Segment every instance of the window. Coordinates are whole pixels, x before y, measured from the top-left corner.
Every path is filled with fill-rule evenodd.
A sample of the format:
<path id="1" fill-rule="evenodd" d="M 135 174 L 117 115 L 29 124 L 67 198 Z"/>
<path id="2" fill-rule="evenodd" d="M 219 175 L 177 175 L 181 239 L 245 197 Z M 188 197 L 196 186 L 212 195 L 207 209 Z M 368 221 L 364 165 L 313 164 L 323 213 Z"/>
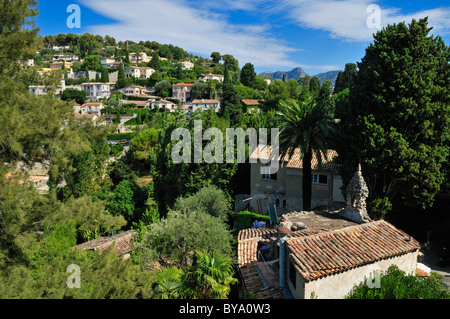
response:
<path id="1" fill-rule="evenodd" d="M 328 180 L 327 175 L 323 175 L 313 174 L 312 177 L 312 183 L 315 184 L 319 184 L 326 185 L 328 184 Z"/>
<path id="2" fill-rule="evenodd" d="M 267 180 L 276 181 L 277 179 L 277 173 L 271 174 L 270 171 L 271 166 L 265 166 L 267 167 L 262 167 L 262 178 L 263 180 Z"/>

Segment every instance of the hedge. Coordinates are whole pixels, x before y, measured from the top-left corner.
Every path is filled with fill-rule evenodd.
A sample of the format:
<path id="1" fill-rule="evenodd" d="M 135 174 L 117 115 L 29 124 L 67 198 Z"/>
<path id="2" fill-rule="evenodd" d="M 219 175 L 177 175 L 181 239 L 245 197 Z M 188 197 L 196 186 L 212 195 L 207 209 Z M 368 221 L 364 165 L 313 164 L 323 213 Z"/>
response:
<path id="1" fill-rule="evenodd" d="M 244 229 L 251 228 L 254 221 L 261 221 L 266 222 L 267 227 L 270 223 L 270 217 L 267 215 L 262 215 L 250 212 L 251 211 L 245 210 L 247 211 L 243 211 L 236 213 L 234 221 L 234 231 L 236 235 L 237 235 L 240 230 Z M 279 220 L 281 220 L 281 217 L 278 217 Z"/>
<path id="2" fill-rule="evenodd" d="M 128 139 L 132 139 L 137 134 L 134 132 L 130 132 L 128 133 L 117 133 L 107 134 L 107 140 L 117 140 Z"/>

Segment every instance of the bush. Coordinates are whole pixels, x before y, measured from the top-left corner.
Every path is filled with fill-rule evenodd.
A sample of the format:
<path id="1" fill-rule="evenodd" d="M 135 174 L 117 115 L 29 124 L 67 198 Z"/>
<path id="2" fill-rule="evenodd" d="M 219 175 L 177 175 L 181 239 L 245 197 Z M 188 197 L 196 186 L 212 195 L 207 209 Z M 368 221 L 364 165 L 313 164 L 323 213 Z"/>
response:
<path id="1" fill-rule="evenodd" d="M 428 278 L 423 278 L 411 275 L 407 275 L 395 265 L 389 267 L 387 274 L 381 276 L 380 281 L 380 288 L 369 288 L 364 282 L 354 287 L 351 293 L 345 299 L 450 299 L 450 292 L 441 283 L 441 277 L 436 273 L 432 273 Z"/>
<path id="2" fill-rule="evenodd" d="M 181 197 L 177 199 L 174 205 L 174 210 L 185 212 L 195 211 L 202 210 L 211 215 L 212 216 L 217 217 L 224 221 L 228 220 L 227 219 L 227 214 L 230 209 L 230 204 L 222 190 L 212 185 L 203 188 L 193 195 L 185 198 Z"/>

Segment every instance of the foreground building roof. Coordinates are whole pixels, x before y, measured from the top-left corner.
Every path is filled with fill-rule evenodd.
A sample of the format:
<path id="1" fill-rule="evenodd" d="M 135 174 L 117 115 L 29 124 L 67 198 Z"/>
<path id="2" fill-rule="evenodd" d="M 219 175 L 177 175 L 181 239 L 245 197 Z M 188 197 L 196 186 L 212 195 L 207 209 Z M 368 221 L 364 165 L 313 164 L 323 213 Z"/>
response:
<path id="1" fill-rule="evenodd" d="M 74 247 L 83 250 L 97 250 L 101 252 L 106 249 L 111 245 L 114 244 L 114 249 L 117 255 L 120 256 L 130 253 L 132 249 L 132 244 L 133 240 L 137 235 L 137 231 L 131 230 L 109 237 L 102 237 L 80 244 Z"/>
<path id="2" fill-rule="evenodd" d="M 361 266 L 373 263 L 381 260 L 406 254 L 420 249 L 419 242 L 386 221 L 381 220 L 354 226 L 347 227 L 339 230 L 324 232 L 308 236 L 295 238 L 291 240 L 287 240 L 287 245 L 290 259 L 296 269 L 307 282 L 313 280 L 333 274 L 343 272 Z"/>

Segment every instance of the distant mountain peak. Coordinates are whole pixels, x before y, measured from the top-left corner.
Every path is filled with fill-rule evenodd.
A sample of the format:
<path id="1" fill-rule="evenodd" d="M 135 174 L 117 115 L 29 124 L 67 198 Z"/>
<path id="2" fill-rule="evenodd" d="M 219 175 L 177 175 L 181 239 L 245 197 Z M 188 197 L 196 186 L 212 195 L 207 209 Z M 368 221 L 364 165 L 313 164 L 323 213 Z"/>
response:
<path id="1" fill-rule="evenodd" d="M 289 71 L 278 71 L 274 72 L 266 71 L 259 74 L 260 75 L 268 76 L 274 79 L 282 79 L 284 74 L 286 80 L 293 79 L 297 80 L 301 77 L 308 75 L 301 67 L 297 67 Z M 312 77 L 317 77 L 322 84 L 325 80 L 330 80 L 334 86 L 337 76 L 340 70 L 334 70 L 330 71 L 321 73 L 311 76 Z"/>

